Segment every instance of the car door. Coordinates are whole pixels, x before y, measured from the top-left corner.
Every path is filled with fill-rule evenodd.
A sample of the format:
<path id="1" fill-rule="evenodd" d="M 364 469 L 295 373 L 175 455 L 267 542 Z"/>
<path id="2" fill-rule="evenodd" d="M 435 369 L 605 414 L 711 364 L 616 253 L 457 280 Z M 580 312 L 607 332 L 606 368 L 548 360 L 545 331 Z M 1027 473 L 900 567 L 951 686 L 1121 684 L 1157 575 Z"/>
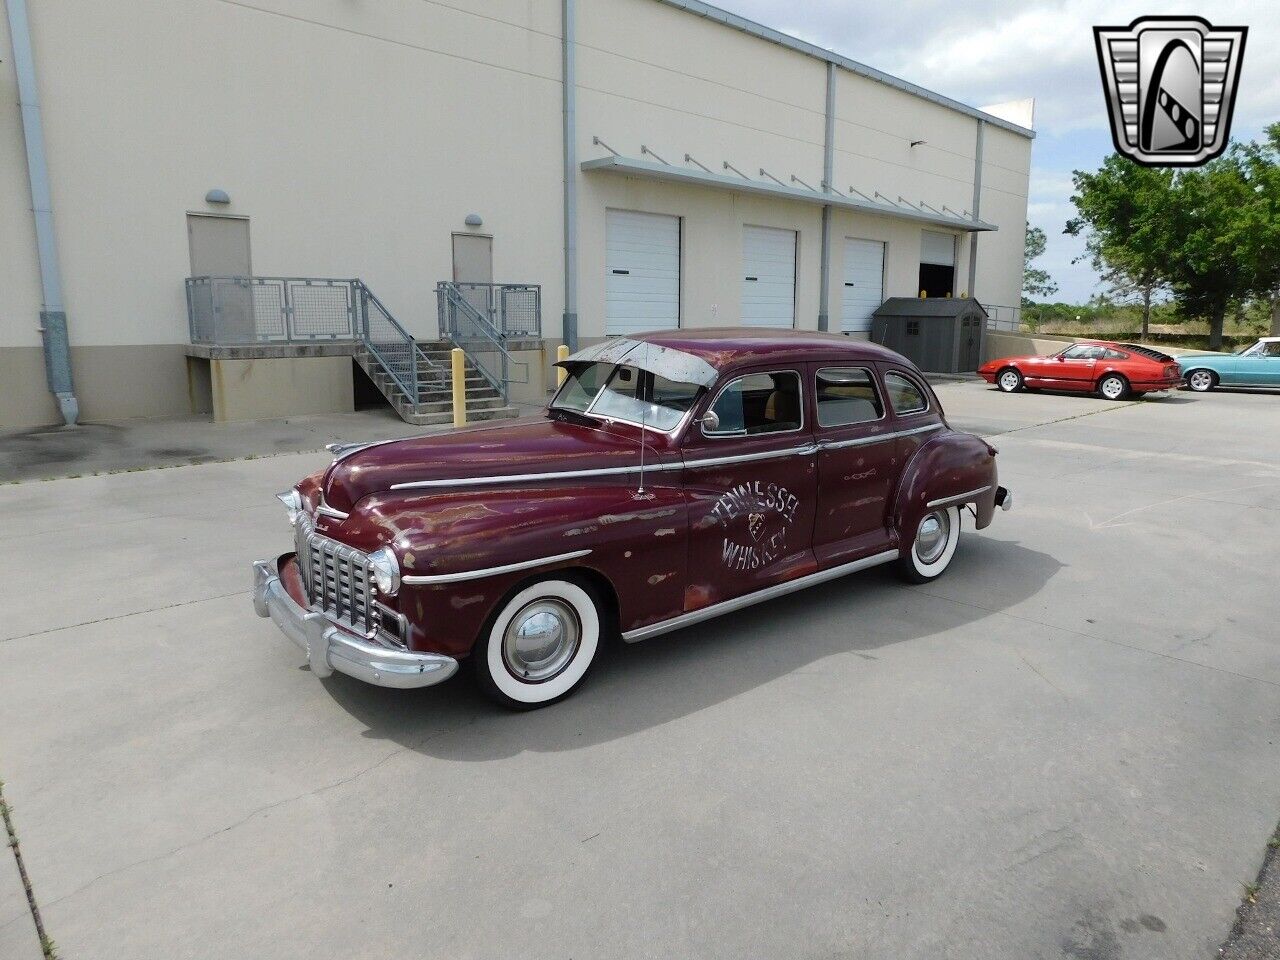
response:
<path id="1" fill-rule="evenodd" d="M 816 570 L 812 541 L 817 485 L 816 447 L 813 441 L 808 392 L 804 389 L 806 364 L 795 364 L 734 371 L 705 400 L 688 431 L 681 451 L 684 459 L 683 477 L 689 513 L 689 575 L 685 601 L 685 611 L 715 604 Z"/>
<path id="2" fill-rule="evenodd" d="M 814 363 L 810 380 L 815 400 L 818 479 L 814 532 L 814 552 L 820 567 L 839 565 L 885 549 L 889 540 L 888 523 L 890 501 L 897 478 L 897 458 L 894 436 L 876 373 L 871 365 Z"/>
<path id="3" fill-rule="evenodd" d="M 1231 382 L 1269 386 L 1280 386 L 1280 341 L 1260 341 L 1234 364 L 1236 375 Z"/>
<path id="4" fill-rule="evenodd" d="M 921 446 L 929 441 L 936 431 L 943 428 L 942 410 L 932 392 L 917 373 L 889 364 L 881 364 L 882 386 L 889 418 L 887 426 L 894 436 L 895 463 L 894 490 L 896 491 L 900 474 Z"/>
<path id="5" fill-rule="evenodd" d="M 1086 344 L 1074 344 L 1056 355 L 1048 376 L 1052 378 L 1050 383 L 1046 384 L 1054 389 L 1084 391 L 1093 389 L 1096 364 L 1105 351 L 1101 346 Z"/>

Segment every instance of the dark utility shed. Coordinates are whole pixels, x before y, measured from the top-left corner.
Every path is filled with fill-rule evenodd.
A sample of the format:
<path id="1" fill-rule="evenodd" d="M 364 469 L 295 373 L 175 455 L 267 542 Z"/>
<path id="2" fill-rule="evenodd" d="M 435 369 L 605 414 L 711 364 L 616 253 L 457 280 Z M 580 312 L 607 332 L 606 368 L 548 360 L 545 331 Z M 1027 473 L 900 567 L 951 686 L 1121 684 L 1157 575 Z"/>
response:
<path id="1" fill-rule="evenodd" d="M 923 299 L 899 297 L 889 299 L 873 312 L 872 340 L 898 352 L 910 359 L 923 371 L 942 373 L 972 373 L 980 366 L 988 316 L 980 303 L 970 298 L 931 298 Z"/>

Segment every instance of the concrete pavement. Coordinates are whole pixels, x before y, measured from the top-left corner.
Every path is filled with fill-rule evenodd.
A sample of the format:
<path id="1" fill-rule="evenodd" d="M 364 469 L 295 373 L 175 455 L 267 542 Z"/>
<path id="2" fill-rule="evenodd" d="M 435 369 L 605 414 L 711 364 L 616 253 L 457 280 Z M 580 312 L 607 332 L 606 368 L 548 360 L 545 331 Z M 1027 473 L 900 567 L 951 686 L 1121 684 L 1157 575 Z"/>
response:
<path id="1" fill-rule="evenodd" d="M 913 589 L 875 570 L 611 654 L 578 696 L 536 714 L 502 714 L 476 694 L 465 671 L 444 686 L 417 692 L 380 691 L 339 676 L 316 682 L 296 650 L 248 606 L 248 560 L 286 549 L 290 531 L 272 494 L 327 459 L 314 453 L 0 488 L 0 576 L 11 588 L 0 599 L 0 762 L 47 927 L 68 957 L 820 957 L 973 958 L 1210 956 L 1224 937 L 1280 808 L 1280 645 L 1276 644 L 1280 397 L 1255 394 L 1176 395 L 1130 405 L 1046 394 L 1002 396 L 977 383 L 938 387 L 953 422 L 993 435 L 1017 506 L 980 534 L 969 529 L 945 578 Z M 0 944 L 31 920 L 0 892 Z"/>

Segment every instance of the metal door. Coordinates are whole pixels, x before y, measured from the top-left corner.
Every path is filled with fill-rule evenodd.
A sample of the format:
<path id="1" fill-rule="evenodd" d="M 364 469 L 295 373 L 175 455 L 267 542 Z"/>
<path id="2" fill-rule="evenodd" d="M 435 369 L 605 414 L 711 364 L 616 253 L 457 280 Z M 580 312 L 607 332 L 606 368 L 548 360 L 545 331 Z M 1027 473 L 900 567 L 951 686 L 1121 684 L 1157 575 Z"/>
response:
<path id="1" fill-rule="evenodd" d="M 187 214 L 187 224 L 191 276 L 229 277 L 238 279 L 214 282 L 219 288 L 214 299 L 213 334 L 220 343 L 252 342 L 258 338 L 253 309 L 253 290 L 249 279 L 252 275 L 250 248 L 249 220 L 244 218 Z"/>
<path id="2" fill-rule="evenodd" d="M 452 234 L 453 281 L 458 284 L 462 295 L 482 316 L 492 319 L 491 286 L 493 278 L 492 257 L 492 237 L 478 234 Z"/>
<path id="3" fill-rule="evenodd" d="M 983 322 L 982 318 L 977 316 L 968 316 L 961 319 L 959 334 L 960 338 L 958 368 L 955 372 L 975 372 L 981 364 L 981 343 L 983 332 L 982 326 Z"/>

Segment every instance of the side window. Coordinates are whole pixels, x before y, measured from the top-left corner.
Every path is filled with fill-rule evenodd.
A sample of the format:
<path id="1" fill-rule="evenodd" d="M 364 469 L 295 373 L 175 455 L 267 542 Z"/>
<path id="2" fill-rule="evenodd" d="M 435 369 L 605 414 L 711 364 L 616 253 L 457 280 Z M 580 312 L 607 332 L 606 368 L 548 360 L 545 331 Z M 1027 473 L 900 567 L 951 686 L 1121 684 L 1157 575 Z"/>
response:
<path id="1" fill-rule="evenodd" d="M 1066 349 L 1061 355 L 1066 359 L 1077 359 L 1094 360 L 1103 358 L 1104 348 L 1094 345 L 1078 344 Z"/>
<path id="2" fill-rule="evenodd" d="M 1104 349 L 1103 358 L 1109 360 L 1122 360 L 1129 359 L 1128 355 L 1122 352 L 1112 349 Z"/>
<path id="3" fill-rule="evenodd" d="M 1259 355 L 1271 358 L 1275 358 L 1280 357 L 1280 341 L 1270 341 L 1262 344 Z"/>
<path id="4" fill-rule="evenodd" d="M 820 426 L 829 427 L 849 425 L 878 420 L 883 416 L 884 410 L 870 371 L 864 368 L 822 368 L 816 374 L 817 402 L 817 418 Z"/>
<path id="5" fill-rule="evenodd" d="M 902 374 L 892 372 L 885 374 L 884 381 L 890 404 L 898 416 L 927 411 L 928 404 L 922 389 L 915 383 Z"/>
<path id="6" fill-rule="evenodd" d="M 712 408 L 719 420 L 719 426 L 714 430 L 704 430 L 704 434 L 711 436 L 766 434 L 800 429 L 802 420 L 802 409 L 799 374 L 794 372 L 787 371 L 744 375 L 734 380 L 721 391 Z"/>

